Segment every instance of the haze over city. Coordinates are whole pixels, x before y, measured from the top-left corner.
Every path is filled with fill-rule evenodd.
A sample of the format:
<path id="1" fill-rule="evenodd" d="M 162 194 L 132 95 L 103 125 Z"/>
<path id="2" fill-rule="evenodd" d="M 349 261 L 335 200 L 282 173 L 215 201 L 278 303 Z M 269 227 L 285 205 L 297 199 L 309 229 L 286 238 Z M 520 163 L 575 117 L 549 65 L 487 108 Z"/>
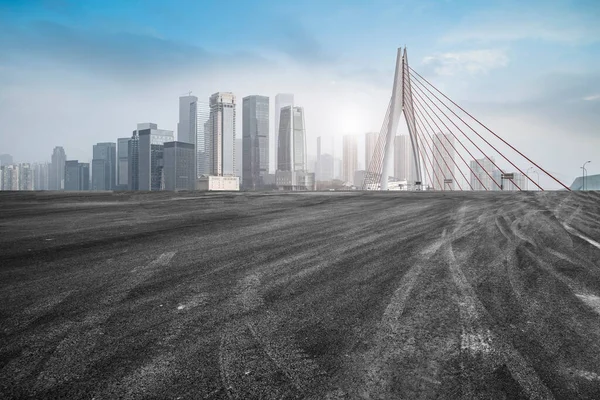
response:
<path id="1" fill-rule="evenodd" d="M 410 65 L 503 137 L 568 185 L 580 174 L 581 163 L 594 158 L 600 145 L 600 80 L 599 7 L 596 1 L 516 2 L 437 1 L 321 2 L 229 2 L 225 13 L 217 3 L 179 1 L 173 4 L 161 1 L 1 1 L 0 20 L 4 30 L 0 41 L 0 92 L 1 150 L 20 162 L 48 161 L 55 145 L 63 146 L 69 159 L 92 160 L 92 144 L 129 136 L 139 122 L 153 122 L 163 129 L 177 130 L 178 97 L 190 92 L 206 102 L 212 93 L 230 90 L 239 99 L 250 94 L 273 97 L 278 93 L 293 93 L 297 104 L 304 106 L 308 153 L 316 155 L 316 137 L 333 138 L 338 155 L 341 151 L 341 135 L 379 131 L 391 91 L 396 48 L 406 44 Z M 591 176 L 600 166 L 592 162 L 587 168 Z M 400 124 L 399 133 L 406 133 L 406 124 Z M 238 117 L 238 138 L 243 131 Z M 361 158 L 358 167 L 366 168 Z"/>

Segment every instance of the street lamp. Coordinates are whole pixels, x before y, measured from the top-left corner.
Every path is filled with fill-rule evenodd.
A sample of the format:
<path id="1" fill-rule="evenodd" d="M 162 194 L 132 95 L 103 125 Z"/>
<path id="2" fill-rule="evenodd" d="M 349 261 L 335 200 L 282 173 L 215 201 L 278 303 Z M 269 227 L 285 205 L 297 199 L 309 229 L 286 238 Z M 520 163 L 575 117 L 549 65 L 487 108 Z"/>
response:
<path id="1" fill-rule="evenodd" d="M 585 182 L 586 184 L 585 180 L 587 172 L 586 168 L 585 167 L 586 164 L 591 162 L 592 161 L 588 161 L 586 162 L 585 162 L 581 168 L 582 168 L 583 172 L 582 178 L 583 180 L 583 190 L 585 191 L 586 189 Z"/>
<path id="2" fill-rule="evenodd" d="M 529 171 L 533 169 L 533 167 L 529 167 L 526 172 L 527 177 L 530 181 L 531 179 L 529 177 Z"/>

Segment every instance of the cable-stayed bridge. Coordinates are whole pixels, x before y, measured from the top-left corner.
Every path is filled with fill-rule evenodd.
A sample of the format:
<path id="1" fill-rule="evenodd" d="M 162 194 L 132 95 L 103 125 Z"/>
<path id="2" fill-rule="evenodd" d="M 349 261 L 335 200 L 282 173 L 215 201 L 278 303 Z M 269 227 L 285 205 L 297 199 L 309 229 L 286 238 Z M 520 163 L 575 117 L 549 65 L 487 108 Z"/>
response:
<path id="1" fill-rule="evenodd" d="M 407 182 L 407 188 L 419 190 L 427 188 L 437 190 L 527 190 L 530 186 L 536 190 L 544 190 L 539 181 L 539 175 L 545 175 L 565 189 L 571 190 L 550 173 L 481 122 L 475 117 L 443 93 L 409 65 L 406 48 L 398 48 L 395 73 L 391 97 L 380 133 L 362 185 L 362 190 L 388 190 L 389 181 L 392 176 L 392 163 L 396 133 L 403 113 L 409 132 L 409 150 L 404 154 L 408 156 L 410 173 L 403 177 Z M 537 180 L 532 178 L 531 168 L 536 168 Z"/>

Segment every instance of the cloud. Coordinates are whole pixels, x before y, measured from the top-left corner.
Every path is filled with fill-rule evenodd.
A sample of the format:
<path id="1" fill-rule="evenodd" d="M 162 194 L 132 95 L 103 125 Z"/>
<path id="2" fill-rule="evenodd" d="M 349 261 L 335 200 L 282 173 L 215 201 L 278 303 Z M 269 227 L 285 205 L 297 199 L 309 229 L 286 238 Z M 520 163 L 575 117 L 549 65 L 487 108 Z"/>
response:
<path id="1" fill-rule="evenodd" d="M 571 45 L 582 45 L 600 42 L 600 28 L 597 17 L 593 12 L 588 14 L 578 13 L 571 10 L 564 10 L 539 6 L 535 7 L 522 5 L 517 9 L 497 10 L 474 13 L 465 17 L 456 28 L 449 31 L 442 39 L 443 43 L 473 42 L 478 43 L 511 42 L 529 39 Z"/>
<path id="2" fill-rule="evenodd" d="M 596 95 L 592 95 L 584 97 L 583 100 L 588 101 L 595 101 L 600 100 L 600 94 L 594 94 Z"/>
<path id="3" fill-rule="evenodd" d="M 437 75 L 445 75 L 449 76 L 456 75 L 462 72 L 473 74 L 487 73 L 490 69 L 501 68 L 508 65 L 509 59 L 503 50 L 494 49 L 476 50 L 458 52 L 454 52 L 442 53 L 425 57 L 421 63 L 432 68 Z"/>

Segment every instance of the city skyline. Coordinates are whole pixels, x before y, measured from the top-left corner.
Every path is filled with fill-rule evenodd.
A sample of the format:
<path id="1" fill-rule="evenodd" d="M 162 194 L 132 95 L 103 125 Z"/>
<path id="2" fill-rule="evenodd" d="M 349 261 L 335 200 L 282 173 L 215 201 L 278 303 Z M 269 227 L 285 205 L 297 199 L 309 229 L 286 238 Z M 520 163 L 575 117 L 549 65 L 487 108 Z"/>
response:
<path id="1" fill-rule="evenodd" d="M 48 150 L 61 144 L 74 159 L 92 162 L 90 143 L 113 141 L 128 134 L 133 123 L 151 120 L 168 129 L 177 130 L 178 106 L 171 100 L 190 91 L 201 100 L 218 90 L 232 91 L 240 98 L 257 93 L 273 99 L 277 93 L 293 93 L 298 104 L 303 104 L 307 114 L 308 154 L 316 154 L 316 136 L 340 138 L 345 134 L 362 134 L 380 129 L 393 76 L 394 49 L 405 42 L 409 47 L 410 64 L 508 140 L 567 183 L 580 175 L 581 160 L 593 159 L 600 142 L 596 131 L 599 124 L 600 84 L 598 79 L 600 30 L 594 22 L 599 10 L 597 3 L 582 1 L 567 3 L 529 2 L 525 5 L 515 2 L 480 4 L 469 1 L 458 4 L 450 2 L 389 4 L 350 4 L 309 2 L 301 7 L 269 3 L 252 6 L 234 2 L 230 19 L 235 28 L 222 35 L 189 35 L 192 21 L 185 19 L 178 28 L 162 27 L 161 3 L 149 0 L 147 8 L 131 5 L 120 13 L 120 24 L 108 24 L 115 11 L 108 5 L 98 18 L 99 2 L 74 3 L 10 2 L 0 11 L 5 33 L 0 49 L 6 61 L 0 71 L 0 119 L 6 124 L 0 138 L 4 152 L 12 154 L 18 162 L 45 162 Z M 375 26 L 360 31 L 357 40 L 344 40 L 354 34 L 348 27 L 364 18 L 381 21 Z M 246 17 L 249 11 L 261 14 L 260 30 Z M 149 57 L 179 62 L 157 62 L 141 65 L 134 60 Z M 211 22 L 201 10 L 202 32 L 210 32 Z M 88 47 L 97 50 L 87 61 L 77 55 Z M 336 21 L 325 29 L 316 29 L 327 15 Z M 77 127 L 84 124 L 94 127 L 82 136 Z M 38 118 L 27 118 L 30 108 L 37 109 Z M 589 174 L 596 174 L 599 163 L 591 164 Z M 200 11 L 191 2 L 186 13 Z M 527 23 L 534 14 L 537 25 Z M 269 131 L 277 131 L 271 118 Z M 236 128 L 241 133 L 241 117 Z"/>

